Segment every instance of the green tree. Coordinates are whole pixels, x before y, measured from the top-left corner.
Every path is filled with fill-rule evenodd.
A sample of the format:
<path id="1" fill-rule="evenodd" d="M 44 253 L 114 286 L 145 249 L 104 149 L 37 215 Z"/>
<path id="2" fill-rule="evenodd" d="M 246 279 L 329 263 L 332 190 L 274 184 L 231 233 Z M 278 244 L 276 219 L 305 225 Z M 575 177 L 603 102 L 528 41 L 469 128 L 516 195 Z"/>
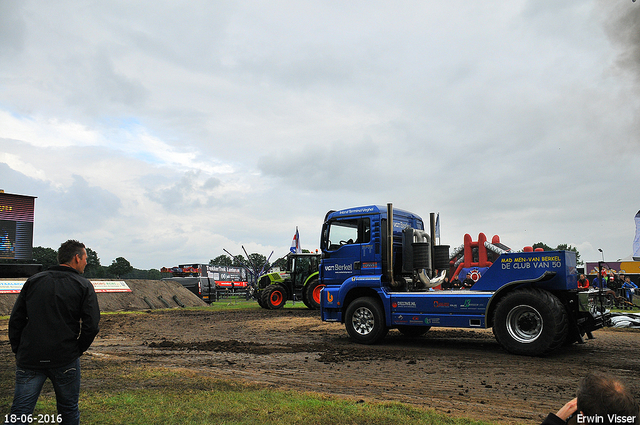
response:
<path id="1" fill-rule="evenodd" d="M 216 266 L 232 266 L 233 264 L 233 260 L 227 255 L 224 254 L 210 260 L 209 265 Z"/>
<path id="2" fill-rule="evenodd" d="M 549 246 L 543 243 L 543 242 L 540 242 L 533 244 L 532 247 L 534 250 L 540 248 L 541 248 L 545 251 L 551 251 L 554 249 Z"/>
<path id="3" fill-rule="evenodd" d="M 90 278 L 101 278 L 105 277 L 106 273 L 103 266 L 101 266 L 99 257 L 95 251 L 90 248 L 86 248 L 87 254 L 87 265 L 84 272 L 85 277 Z"/>
<path id="4" fill-rule="evenodd" d="M 148 272 L 148 279 L 153 280 L 161 280 L 162 278 L 161 272 L 159 270 L 155 269 L 150 269 Z"/>
<path id="5" fill-rule="evenodd" d="M 565 244 L 561 244 L 557 246 L 556 250 L 562 250 L 571 251 L 575 252 L 576 256 L 577 264 L 579 266 L 584 264 L 584 263 L 580 258 L 580 254 L 577 249 L 577 248 L 570 245 Z"/>
<path id="6" fill-rule="evenodd" d="M 135 269 L 131 265 L 126 259 L 122 257 L 117 257 L 108 268 L 108 272 L 116 277 L 120 277 L 129 273 Z"/>
<path id="7" fill-rule="evenodd" d="M 257 253 L 253 253 L 249 255 L 249 261 L 250 265 L 254 268 L 254 270 L 258 271 L 264 267 L 264 269 L 268 269 L 269 267 L 269 262 L 268 264 L 267 259 L 264 255 Z"/>
<path id="8" fill-rule="evenodd" d="M 42 264 L 44 271 L 50 267 L 58 264 L 57 256 L 57 252 L 51 248 L 47 248 L 39 246 L 37 247 L 33 247 L 32 253 L 32 257 L 35 263 Z"/>
<path id="9" fill-rule="evenodd" d="M 273 266 L 278 268 L 281 270 L 286 270 L 287 266 L 287 258 L 286 256 L 278 259 L 273 263 Z"/>
<path id="10" fill-rule="evenodd" d="M 553 250 L 562 251 L 571 251 L 575 252 L 576 256 L 577 265 L 580 266 L 585 263 L 580 259 L 580 254 L 576 248 L 570 245 L 566 244 L 559 244 L 555 249 L 541 242 L 537 243 L 532 245 L 533 249 L 541 248 L 546 251 L 555 251 Z"/>

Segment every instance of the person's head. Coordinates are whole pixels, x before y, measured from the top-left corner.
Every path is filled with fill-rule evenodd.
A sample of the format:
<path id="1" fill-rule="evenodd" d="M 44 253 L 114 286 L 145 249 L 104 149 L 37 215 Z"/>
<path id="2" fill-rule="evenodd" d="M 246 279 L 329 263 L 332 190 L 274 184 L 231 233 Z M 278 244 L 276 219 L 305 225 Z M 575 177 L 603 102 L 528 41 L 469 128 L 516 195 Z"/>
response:
<path id="1" fill-rule="evenodd" d="M 87 252 L 84 244 L 74 240 L 69 240 L 63 243 L 62 243 L 58 251 L 58 263 L 61 265 L 65 265 L 76 269 L 78 272 L 83 273 L 87 263 Z"/>
<path id="2" fill-rule="evenodd" d="M 622 382 L 617 379 L 608 377 L 603 375 L 590 373 L 580 380 L 577 392 L 577 410 L 587 417 L 602 417 L 607 425 L 608 415 L 616 414 L 620 416 L 628 417 L 632 416 L 635 420 L 634 424 L 638 424 L 639 420 L 638 416 L 639 412 L 638 405 L 631 394 Z"/>
<path id="3" fill-rule="evenodd" d="M 585 276 L 584 274 L 580 274 L 579 276 L 579 280 L 583 281 L 585 280 Z"/>

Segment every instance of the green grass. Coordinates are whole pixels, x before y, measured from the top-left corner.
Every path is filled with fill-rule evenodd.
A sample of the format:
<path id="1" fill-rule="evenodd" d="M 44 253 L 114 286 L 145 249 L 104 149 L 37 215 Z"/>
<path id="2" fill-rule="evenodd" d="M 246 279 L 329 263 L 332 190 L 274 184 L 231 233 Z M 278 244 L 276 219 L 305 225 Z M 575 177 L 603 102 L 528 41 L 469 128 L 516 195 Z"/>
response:
<path id="1" fill-rule="evenodd" d="M 611 312 L 620 313 L 640 313 L 640 308 L 635 308 L 635 307 L 632 309 L 616 309 L 618 308 L 611 309 Z M 634 303 L 637 304 L 637 302 Z"/>
<path id="2" fill-rule="evenodd" d="M 214 302 L 206 306 L 190 307 L 179 308 L 174 306 L 173 310 L 179 309 L 189 311 L 212 311 L 251 310 L 260 310 L 262 309 L 255 300 L 247 300 L 243 297 L 236 297 L 232 298 L 226 298 L 222 301 Z M 296 301 L 295 304 L 291 301 L 287 301 L 283 309 L 307 309 L 307 308 L 302 301 Z M 125 311 L 105 312 L 101 312 L 101 315 L 124 314 L 146 314 L 150 310 Z M 160 312 L 169 310 L 164 308 L 162 309 L 157 309 L 151 310 Z M 10 316 L 0 316 L 0 320 L 3 318 L 8 319 Z"/>
<path id="3" fill-rule="evenodd" d="M 455 418 L 397 403 L 371 403 L 355 400 L 348 400 L 311 393 L 275 390 L 259 385 L 240 384 L 197 374 L 189 370 L 163 369 L 112 365 L 107 367 L 84 370 L 80 406 L 83 424 L 113 425 L 118 424 L 292 424 L 316 425 L 335 424 L 398 425 L 410 424 L 451 425 L 479 425 L 488 423 Z M 35 414 L 52 414 L 56 412 L 54 394 L 46 387 L 38 403 Z M 0 403 L 7 413 L 11 400 L 5 393 Z"/>
<path id="4" fill-rule="evenodd" d="M 211 303 L 208 308 L 212 308 L 217 310 L 222 309 L 222 310 L 233 309 L 262 309 L 255 300 L 247 300 L 243 297 L 237 297 L 233 298 L 224 298 L 223 300 Z M 301 301 L 296 301 L 295 303 L 292 301 L 287 301 L 283 308 L 288 309 L 294 308 L 297 309 L 307 309 L 306 305 Z M 205 307 L 198 307 L 198 309 L 207 308 Z"/>
<path id="5" fill-rule="evenodd" d="M 262 309 L 255 300 L 247 300 L 243 297 L 234 297 L 230 298 L 225 298 L 217 302 L 213 302 L 207 306 L 199 307 L 186 307 L 185 310 L 228 310 L 260 310 Z M 307 309 L 306 305 L 301 301 L 287 301 L 283 308 L 286 309 Z"/>

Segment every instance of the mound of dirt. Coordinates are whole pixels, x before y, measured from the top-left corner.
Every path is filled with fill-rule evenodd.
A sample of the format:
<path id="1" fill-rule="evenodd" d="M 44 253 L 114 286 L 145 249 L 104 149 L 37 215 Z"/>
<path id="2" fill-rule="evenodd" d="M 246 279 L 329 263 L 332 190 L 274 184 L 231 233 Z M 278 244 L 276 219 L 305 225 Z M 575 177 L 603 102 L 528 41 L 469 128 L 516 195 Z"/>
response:
<path id="1" fill-rule="evenodd" d="M 206 306 L 205 302 L 177 282 L 157 280 L 144 280 L 135 279 L 131 280 L 124 280 L 132 292 L 106 293 L 97 293 L 101 312 L 143 310 L 152 308 L 159 309 L 181 307 Z M 9 315 L 19 294 L 0 294 L 0 315 Z"/>

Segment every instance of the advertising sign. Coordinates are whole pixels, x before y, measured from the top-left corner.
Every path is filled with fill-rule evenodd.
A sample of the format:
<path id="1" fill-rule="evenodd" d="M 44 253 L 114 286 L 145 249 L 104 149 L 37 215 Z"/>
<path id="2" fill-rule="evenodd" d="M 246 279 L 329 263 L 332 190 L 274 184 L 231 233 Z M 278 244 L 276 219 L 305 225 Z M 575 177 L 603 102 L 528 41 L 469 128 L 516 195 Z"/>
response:
<path id="1" fill-rule="evenodd" d="M 35 197 L 33 197 L 0 192 L 0 259 L 32 260 L 34 212 Z"/>
<path id="2" fill-rule="evenodd" d="M 91 282 L 94 287 L 96 293 L 109 293 L 132 292 L 132 291 L 124 281 L 109 281 L 91 280 Z M 6 294 L 13 293 L 18 294 L 21 290 L 25 282 L 24 280 L 17 280 L 13 281 L 6 280 L 8 281 L 0 281 L 0 294 Z"/>

